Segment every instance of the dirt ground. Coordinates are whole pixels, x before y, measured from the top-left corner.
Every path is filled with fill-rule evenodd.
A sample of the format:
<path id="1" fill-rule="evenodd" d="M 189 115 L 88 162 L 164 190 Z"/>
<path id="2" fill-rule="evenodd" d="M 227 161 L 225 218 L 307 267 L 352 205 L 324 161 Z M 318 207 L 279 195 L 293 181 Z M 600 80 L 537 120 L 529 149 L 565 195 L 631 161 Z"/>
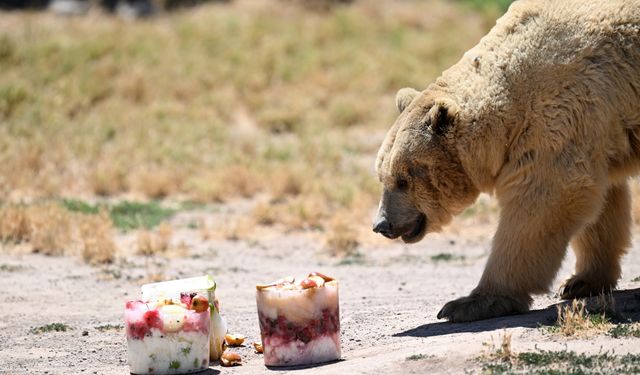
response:
<path id="1" fill-rule="evenodd" d="M 323 245 L 313 233 L 293 234 L 272 233 L 259 241 L 203 240 L 197 230 L 185 227 L 176 231 L 173 241 L 181 241 L 190 250 L 185 257 L 161 258 L 127 257 L 106 268 L 91 267 L 72 257 L 48 257 L 37 255 L 0 255 L 0 374 L 127 374 L 126 341 L 122 329 L 98 330 L 99 326 L 121 324 L 125 300 L 138 297 L 140 284 L 154 271 L 166 279 L 211 273 L 217 281 L 222 311 L 231 332 L 246 334 L 248 346 L 233 349 L 243 356 L 242 367 L 225 368 L 213 363 L 208 374 L 248 374 L 277 372 L 264 367 L 260 354 L 255 354 L 249 343 L 260 338 L 253 285 L 291 274 L 301 276 L 314 269 L 340 279 L 340 297 L 343 357 L 337 362 L 312 368 L 277 371 L 283 373 L 338 374 L 480 373 L 483 367 L 477 360 L 492 342 L 498 346 L 505 329 L 512 335 L 512 350 L 519 351 L 542 349 L 597 353 L 612 351 L 616 354 L 640 353 L 639 339 L 617 339 L 604 335 L 576 339 L 550 335 L 538 327 L 554 323 L 558 300 L 553 293 L 536 297 L 531 313 L 464 324 L 453 324 L 436 320 L 436 314 L 444 303 L 469 292 L 479 279 L 487 256 L 494 224 L 474 224 L 458 221 L 444 233 L 427 236 L 421 243 L 409 246 L 396 242 L 373 240 L 359 249 L 361 256 L 338 260 L 327 255 Z M 639 281 L 631 281 L 640 275 L 640 243 L 636 241 L 623 263 L 623 277 L 615 294 L 618 310 L 638 309 Z M 50 323 L 65 323 L 73 329 L 64 332 L 31 333 L 30 329 Z M 554 290 L 572 270 L 573 256 L 570 251 L 554 284 Z M 194 213 L 185 213 L 172 218 L 174 225 L 191 220 Z M 131 237 L 124 234 L 120 236 L 121 246 L 126 246 Z"/>

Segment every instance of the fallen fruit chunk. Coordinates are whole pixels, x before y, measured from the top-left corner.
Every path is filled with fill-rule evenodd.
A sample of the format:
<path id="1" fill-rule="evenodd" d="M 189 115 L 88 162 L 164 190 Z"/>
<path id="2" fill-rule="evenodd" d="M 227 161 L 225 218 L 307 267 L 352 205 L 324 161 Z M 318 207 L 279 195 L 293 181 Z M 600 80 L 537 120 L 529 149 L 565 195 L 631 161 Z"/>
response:
<path id="1" fill-rule="evenodd" d="M 238 346 L 242 345 L 245 339 L 244 335 L 238 334 L 226 334 L 225 337 L 226 342 L 230 347 Z"/>
<path id="2" fill-rule="evenodd" d="M 239 354 L 231 352 L 227 352 L 223 353 L 220 359 L 222 366 L 227 367 L 236 366 L 241 365 L 241 357 Z"/>
<path id="3" fill-rule="evenodd" d="M 262 352 L 263 354 L 263 346 L 261 342 L 253 342 L 253 345 L 257 353 L 261 354 Z"/>

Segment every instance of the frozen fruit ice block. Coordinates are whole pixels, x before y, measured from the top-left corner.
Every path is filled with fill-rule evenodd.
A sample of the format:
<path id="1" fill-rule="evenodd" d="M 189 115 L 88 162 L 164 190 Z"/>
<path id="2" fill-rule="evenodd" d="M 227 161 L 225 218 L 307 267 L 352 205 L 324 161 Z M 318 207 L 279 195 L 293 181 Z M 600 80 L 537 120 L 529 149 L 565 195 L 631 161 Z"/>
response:
<path id="1" fill-rule="evenodd" d="M 309 365 L 339 359 L 341 355 L 340 340 L 338 285 L 337 280 L 318 273 L 312 273 L 306 278 L 298 282 L 289 277 L 270 284 L 258 285 L 256 295 L 265 365 L 275 366 Z"/>
<path id="2" fill-rule="evenodd" d="M 186 290 L 200 292 L 205 294 L 210 302 L 210 359 L 214 361 L 219 359 L 224 349 L 224 337 L 227 331 L 225 320 L 220 316 L 219 306 L 215 297 L 216 283 L 210 275 L 196 277 L 146 284 L 142 286 L 141 291 L 143 300 L 148 300 L 152 301 L 164 299 L 179 299 L 182 292 Z"/>
<path id="3" fill-rule="evenodd" d="M 205 294 L 194 292 L 183 292 L 180 300 L 166 299 L 154 301 L 130 301 L 126 303 L 124 316 L 128 348 L 128 357 L 131 373 L 138 374 L 184 374 L 204 370 L 209 366 L 209 347 L 210 317 L 209 302 Z"/>

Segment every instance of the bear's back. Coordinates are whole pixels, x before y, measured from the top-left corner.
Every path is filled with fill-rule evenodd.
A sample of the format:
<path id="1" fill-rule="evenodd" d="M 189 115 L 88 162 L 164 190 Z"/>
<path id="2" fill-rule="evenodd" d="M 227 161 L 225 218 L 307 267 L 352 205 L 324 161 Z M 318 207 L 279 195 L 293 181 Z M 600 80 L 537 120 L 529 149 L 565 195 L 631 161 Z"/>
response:
<path id="1" fill-rule="evenodd" d="M 595 75 L 608 74 L 613 72 L 596 72 L 588 65 L 601 64 L 597 69 L 607 69 L 606 63 L 624 65 L 628 71 L 618 72 L 622 76 L 636 77 L 640 75 L 640 0 L 602 0 L 596 1 L 574 0 L 520 0 L 513 3 L 506 14 L 497 21 L 495 26 L 478 44 L 467 52 L 459 62 L 444 72 L 433 87 L 440 87 L 453 94 L 462 107 L 474 112 L 482 112 L 486 109 L 512 105 L 513 98 L 530 101 L 532 94 L 560 90 L 560 86 L 583 77 L 586 71 Z"/>

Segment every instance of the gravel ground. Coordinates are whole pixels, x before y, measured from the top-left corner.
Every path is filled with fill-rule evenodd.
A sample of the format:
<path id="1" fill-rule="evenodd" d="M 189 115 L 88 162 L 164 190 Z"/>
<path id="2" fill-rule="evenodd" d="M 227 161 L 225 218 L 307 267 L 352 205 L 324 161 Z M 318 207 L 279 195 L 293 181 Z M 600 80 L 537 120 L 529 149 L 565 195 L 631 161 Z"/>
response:
<path id="1" fill-rule="evenodd" d="M 544 333 L 538 326 L 552 324 L 555 319 L 558 300 L 553 293 L 536 297 L 531 313 L 464 324 L 454 324 L 438 321 L 435 316 L 445 302 L 469 292 L 480 278 L 490 243 L 491 226 L 468 227 L 456 225 L 445 233 L 429 236 L 419 244 L 410 246 L 395 242 L 378 245 L 365 245 L 360 249 L 361 257 L 340 261 L 327 256 L 320 242 L 311 234 L 271 236 L 260 242 L 201 240 L 194 229 L 176 231 L 174 238 L 186 243 L 191 250 L 186 257 L 160 258 L 128 257 L 109 267 L 91 267 L 72 257 L 49 257 L 37 255 L 0 255 L 0 342 L 0 374 L 127 374 L 126 341 L 122 329 L 98 330 L 98 326 L 121 324 L 124 301 L 138 297 L 139 286 L 152 271 L 162 270 L 164 278 L 186 277 L 209 273 L 217 280 L 222 313 L 232 332 L 246 334 L 248 346 L 232 349 L 242 354 L 244 365 L 228 369 L 213 363 L 208 374 L 281 373 L 354 373 L 369 374 L 446 373 L 481 372 L 482 366 L 477 360 L 490 342 L 499 343 L 505 329 L 512 334 L 512 350 L 523 351 L 538 348 L 553 350 L 569 349 L 590 354 L 612 349 L 616 353 L 640 353 L 640 341 L 636 339 L 614 339 L 606 335 L 569 339 Z M 289 274 L 302 276 L 314 269 L 340 279 L 341 318 L 343 358 L 338 362 L 304 369 L 270 370 L 263 366 L 261 355 L 254 353 L 250 343 L 260 338 L 253 285 Z M 637 321 L 640 313 L 639 301 L 640 282 L 631 281 L 640 275 L 640 244 L 636 241 L 623 263 L 624 276 L 615 295 L 619 311 L 629 312 Z M 32 333 L 30 329 L 50 323 L 64 323 L 73 328 L 65 332 Z M 569 251 L 554 287 L 570 274 L 574 261 Z M 433 257 L 441 253 L 453 255 L 451 260 L 436 261 Z"/>

